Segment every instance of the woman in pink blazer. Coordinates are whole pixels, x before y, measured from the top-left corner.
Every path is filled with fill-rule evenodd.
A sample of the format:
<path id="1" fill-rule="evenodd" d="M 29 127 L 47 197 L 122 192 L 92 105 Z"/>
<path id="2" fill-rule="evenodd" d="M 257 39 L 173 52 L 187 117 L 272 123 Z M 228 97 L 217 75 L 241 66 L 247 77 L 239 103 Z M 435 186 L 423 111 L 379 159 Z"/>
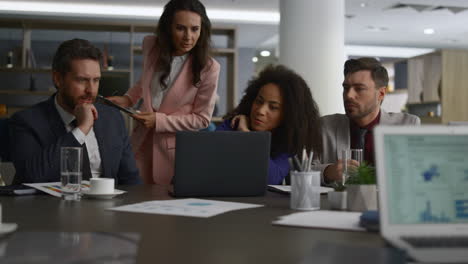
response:
<path id="1" fill-rule="evenodd" d="M 140 109 L 141 113 L 132 116 L 139 121 L 132 134 L 132 145 L 141 177 L 145 183 L 166 185 L 170 185 L 174 172 L 175 140 L 175 132 L 186 130 L 198 130 L 209 126 L 215 103 L 215 98 L 220 68 L 219 64 L 209 56 L 210 50 L 211 24 L 206 14 L 204 6 L 197 0 L 171 0 L 165 7 L 157 27 L 156 36 L 148 36 L 143 39 L 143 71 L 140 80 L 129 90 L 125 96 L 116 96 L 108 98 L 120 105 L 127 107 L 134 105 L 139 99 L 143 98 L 143 104 Z"/>

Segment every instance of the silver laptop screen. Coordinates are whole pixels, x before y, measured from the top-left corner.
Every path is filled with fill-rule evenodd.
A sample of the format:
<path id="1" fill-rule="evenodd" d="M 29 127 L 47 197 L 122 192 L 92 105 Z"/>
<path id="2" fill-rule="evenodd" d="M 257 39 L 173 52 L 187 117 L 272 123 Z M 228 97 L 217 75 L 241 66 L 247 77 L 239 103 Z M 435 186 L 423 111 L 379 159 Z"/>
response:
<path id="1" fill-rule="evenodd" d="M 388 196 L 389 220 L 390 224 L 401 224 L 468 223 L 468 135 L 398 135 L 386 134 L 384 138 L 386 184 Z"/>

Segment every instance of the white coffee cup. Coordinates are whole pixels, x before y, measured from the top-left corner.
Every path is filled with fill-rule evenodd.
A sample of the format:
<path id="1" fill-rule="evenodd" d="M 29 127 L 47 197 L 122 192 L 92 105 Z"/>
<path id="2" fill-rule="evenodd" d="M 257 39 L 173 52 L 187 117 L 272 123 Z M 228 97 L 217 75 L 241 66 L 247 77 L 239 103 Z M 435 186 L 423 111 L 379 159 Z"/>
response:
<path id="1" fill-rule="evenodd" d="M 115 182 L 113 178 L 91 178 L 90 181 L 90 189 L 89 193 L 94 194 L 110 194 L 114 193 L 114 186 Z"/>

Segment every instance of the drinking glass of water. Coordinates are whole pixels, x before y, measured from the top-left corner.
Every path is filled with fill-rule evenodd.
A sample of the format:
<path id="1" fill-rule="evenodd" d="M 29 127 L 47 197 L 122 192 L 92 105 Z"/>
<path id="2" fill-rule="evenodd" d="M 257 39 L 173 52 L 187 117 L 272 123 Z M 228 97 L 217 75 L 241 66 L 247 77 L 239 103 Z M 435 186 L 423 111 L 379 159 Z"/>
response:
<path id="1" fill-rule="evenodd" d="M 356 171 L 357 167 L 357 166 L 361 164 L 363 160 L 363 150 L 361 149 L 345 149 L 343 150 L 342 150 L 343 172 L 343 182 L 345 182 L 351 175 L 352 177 L 352 173 Z"/>
<path id="2" fill-rule="evenodd" d="M 80 194 L 81 189 L 82 169 L 82 147 L 61 147 L 61 179 L 62 199 L 66 200 L 70 200 L 79 201 L 81 197 Z"/>

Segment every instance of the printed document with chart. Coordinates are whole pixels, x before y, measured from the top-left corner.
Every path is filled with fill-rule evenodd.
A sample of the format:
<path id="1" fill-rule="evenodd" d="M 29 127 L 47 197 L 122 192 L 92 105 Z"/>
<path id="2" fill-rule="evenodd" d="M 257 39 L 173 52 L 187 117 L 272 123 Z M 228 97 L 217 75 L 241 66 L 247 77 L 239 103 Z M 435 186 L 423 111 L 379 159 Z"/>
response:
<path id="1" fill-rule="evenodd" d="M 188 199 L 160 200 L 143 202 L 141 203 L 126 205 L 108 209 L 110 210 L 126 212 L 143 213 L 156 214 L 173 215 L 197 217 L 209 217 L 235 210 L 254 208 L 264 206 L 262 205 L 220 201 L 190 198 Z"/>

